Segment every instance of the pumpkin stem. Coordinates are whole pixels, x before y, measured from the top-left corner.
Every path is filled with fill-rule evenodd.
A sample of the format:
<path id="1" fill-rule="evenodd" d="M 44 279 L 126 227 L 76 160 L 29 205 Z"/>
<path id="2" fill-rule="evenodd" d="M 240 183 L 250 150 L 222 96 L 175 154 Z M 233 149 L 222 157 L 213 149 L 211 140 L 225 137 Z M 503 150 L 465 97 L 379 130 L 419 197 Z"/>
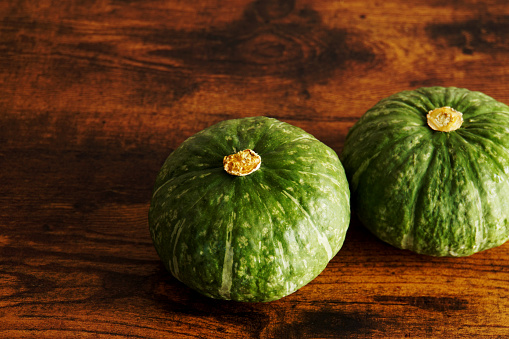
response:
<path id="1" fill-rule="evenodd" d="M 428 112 L 427 117 L 427 122 L 430 127 L 434 130 L 444 132 L 448 132 L 453 131 L 457 129 L 462 125 L 463 121 L 462 113 L 448 106 L 443 107 L 434 109 Z"/>
<path id="2" fill-rule="evenodd" d="M 261 162 L 261 157 L 257 153 L 250 149 L 247 149 L 234 154 L 232 154 L 224 157 L 223 162 L 224 170 L 228 173 L 232 175 L 241 176 L 245 176 L 250 174 L 254 172 L 260 168 Z"/>

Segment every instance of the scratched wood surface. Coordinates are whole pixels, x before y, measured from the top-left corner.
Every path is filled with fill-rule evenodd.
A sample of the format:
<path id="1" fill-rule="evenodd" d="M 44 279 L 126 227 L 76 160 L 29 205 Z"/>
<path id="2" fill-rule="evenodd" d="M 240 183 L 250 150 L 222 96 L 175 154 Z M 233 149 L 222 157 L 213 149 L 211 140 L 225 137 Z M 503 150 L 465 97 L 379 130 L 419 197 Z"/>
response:
<path id="1" fill-rule="evenodd" d="M 509 244 L 465 258 L 432 258 L 398 250 L 378 241 L 353 218 L 344 247 L 319 277 L 297 292 L 276 302 L 247 304 L 210 300 L 188 289 L 164 270 L 152 245 L 148 231 L 147 212 L 155 175 L 167 155 L 189 136 L 222 119 L 259 115 L 266 115 L 297 125 L 340 152 L 348 129 L 379 99 L 401 90 L 433 85 L 456 86 L 482 91 L 509 104 L 509 7 L 506 0 L 391 0 L 383 1 L 201 0 L 179 1 L 145 0 L 18 1 L 5 0 L 0 3 L 0 338 L 66 338 L 85 337 L 182 338 L 503 338 L 509 336 Z"/>

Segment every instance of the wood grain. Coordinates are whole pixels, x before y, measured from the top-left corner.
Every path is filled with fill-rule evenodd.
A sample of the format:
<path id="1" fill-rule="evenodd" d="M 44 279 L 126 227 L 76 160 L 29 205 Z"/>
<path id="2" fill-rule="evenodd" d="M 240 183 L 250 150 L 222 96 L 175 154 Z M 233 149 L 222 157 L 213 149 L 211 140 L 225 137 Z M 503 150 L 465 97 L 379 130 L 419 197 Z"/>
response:
<path id="1" fill-rule="evenodd" d="M 264 114 L 300 126 L 340 153 L 347 131 L 366 110 L 382 98 L 401 90 L 432 85 L 465 87 L 483 92 L 509 104 L 509 8 L 503 0 L 411 1 L 394 0 L 382 1 L 203 0 L 199 1 L 123 0 L 42 1 L 9 0 L 0 2 L 0 296 L 0 338 L 130 337 L 135 338 L 296 338 L 500 338 L 509 337 L 509 244 L 462 259 L 425 257 L 392 248 L 371 236 L 354 217 L 344 247 L 319 277 L 294 294 L 272 303 L 247 304 L 210 300 L 186 288 L 164 270 L 151 243 L 146 220 L 154 177 L 166 156 L 191 134 L 224 119 Z"/>

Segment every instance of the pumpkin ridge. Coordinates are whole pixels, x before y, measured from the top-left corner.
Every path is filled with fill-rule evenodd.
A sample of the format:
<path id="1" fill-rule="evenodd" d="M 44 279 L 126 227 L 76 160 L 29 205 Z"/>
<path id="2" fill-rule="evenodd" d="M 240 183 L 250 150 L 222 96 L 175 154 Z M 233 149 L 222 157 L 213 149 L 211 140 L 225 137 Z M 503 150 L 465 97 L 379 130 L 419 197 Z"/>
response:
<path id="1" fill-rule="evenodd" d="M 387 134 L 387 132 L 396 131 L 403 128 L 414 128 L 421 133 L 431 132 L 426 123 L 426 112 L 421 115 L 409 115 L 397 110 L 392 110 L 388 113 L 383 115 L 378 114 L 379 111 L 383 111 L 385 107 L 371 108 L 359 121 L 359 122 L 365 117 L 370 117 L 371 119 L 365 119 L 362 123 L 354 125 L 347 134 L 344 149 L 347 149 L 351 147 L 355 149 L 362 148 L 370 148 L 356 136 L 358 135 L 369 134 L 369 139 L 375 139 L 374 136 Z M 397 144 L 400 139 L 393 139 L 390 147 L 395 144 Z M 380 121 L 385 122 L 383 121 L 391 122 L 381 126 Z M 412 120 L 412 124 L 408 124 L 408 119 L 410 116 Z M 400 133 L 402 138 L 406 137 L 405 133 Z M 393 121 L 397 114 L 397 124 Z M 353 141 L 354 145 L 348 145 L 346 144 L 351 144 Z"/>
<path id="2" fill-rule="evenodd" d="M 265 202 L 267 200 L 263 199 L 262 200 L 261 191 L 257 189 L 257 196 L 264 209 L 265 210 L 270 222 L 270 228 L 271 240 L 273 248 L 276 249 L 276 245 L 278 247 L 276 243 L 274 227 L 275 225 L 272 215 L 268 211 L 270 210 Z M 278 258 L 283 264 L 284 262 L 284 258 L 282 258 L 284 257 Z M 280 256 L 284 255 L 283 254 L 283 250 L 281 250 Z M 290 293 L 291 292 L 287 289 L 286 293 Z M 291 270 L 287 273 L 290 274 L 292 273 Z M 293 269 L 293 266 L 290 268 Z M 276 255 L 277 251 L 275 251 Z"/>
<path id="3" fill-rule="evenodd" d="M 439 107 L 446 106 L 451 106 L 452 103 L 446 98 L 451 89 L 458 89 L 454 87 L 447 87 L 443 88 L 441 87 L 435 86 L 433 87 L 426 87 L 415 90 L 415 92 L 419 94 L 419 99 L 422 103 L 426 104 L 426 111 L 432 110 Z"/>
<path id="4" fill-rule="evenodd" d="M 305 135 L 292 140 L 287 141 L 283 143 L 279 143 L 276 148 L 273 149 L 269 151 L 265 152 L 265 154 L 275 152 L 280 148 L 283 146 L 290 144 L 295 144 L 293 143 L 300 144 L 302 143 L 295 143 L 300 140 L 308 140 L 312 142 L 316 142 L 315 141 L 314 137 L 310 135 L 309 136 L 305 136 Z"/>
<path id="5" fill-rule="evenodd" d="M 410 116 L 402 114 L 400 114 L 396 111 L 392 111 L 393 114 L 389 114 L 384 116 L 376 116 L 373 120 L 367 121 L 360 127 L 361 131 L 377 129 L 372 133 L 376 133 L 383 134 L 387 130 L 391 130 L 399 128 L 428 128 L 422 124 L 424 120 L 422 115 L 417 116 L 417 115 Z M 353 134 L 359 132 L 351 130 Z M 385 121 L 388 124 L 382 125 Z M 397 119 L 401 119 L 397 121 L 393 121 L 396 119 Z M 399 116 L 396 118 L 396 114 Z M 413 119 L 410 121 L 408 120 Z"/>
<path id="6" fill-rule="evenodd" d="M 296 205 L 298 209 L 302 212 L 305 218 L 306 222 L 312 226 L 316 234 L 316 238 L 319 243 L 323 246 L 328 257 L 330 261 L 334 255 L 332 247 L 327 236 L 323 235 L 316 225 L 317 225 L 309 210 L 305 208 L 301 202 L 286 189 L 289 185 L 282 185 L 282 182 L 289 182 L 291 186 L 291 184 L 295 185 L 295 182 L 291 181 L 291 180 L 279 175 L 273 171 L 271 171 L 272 176 L 278 178 L 273 178 L 275 183 L 280 187 L 280 192 L 294 204 Z"/>
<path id="7" fill-rule="evenodd" d="M 453 185 L 453 179 L 456 173 L 454 171 L 456 167 L 454 166 L 458 160 L 453 159 L 457 149 L 454 148 L 453 142 L 456 138 L 455 139 L 456 134 L 452 134 L 451 135 L 449 131 L 446 135 L 447 144 L 446 142 L 442 147 L 442 151 L 448 156 L 443 157 L 448 161 L 446 165 L 444 162 L 444 167 L 448 169 L 449 173 L 449 177 L 448 180 L 443 181 L 443 185 L 448 189 L 444 189 L 445 192 L 449 192 L 449 195 L 452 196 L 451 192 L 454 192 Z M 450 236 L 453 237 L 455 232 L 453 228 L 454 224 L 450 219 L 447 227 L 447 231 Z M 456 210 L 457 206 L 454 206 L 449 203 L 448 205 L 449 209 L 448 214 L 449 216 L 457 214 Z M 450 248 L 450 238 L 446 238 L 448 250 L 447 253 L 449 255 L 457 256 L 457 253 L 452 252 Z"/>
<path id="8" fill-rule="evenodd" d="M 299 170 L 297 172 L 302 174 L 314 176 L 321 176 L 324 178 L 325 178 L 331 182 L 335 185 L 339 187 L 341 187 L 341 186 L 340 182 L 331 176 L 325 173 L 319 172 L 312 172 Z M 284 168 L 273 168 L 270 170 L 274 172 L 281 171 L 286 171 L 293 172 L 293 170 Z"/>
<path id="9" fill-rule="evenodd" d="M 412 157 L 415 152 L 421 147 L 424 147 L 431 144 L 431 143 L 424 141 L 425 142 L 420 142 L 412 147 L 407 149 L 408 150 L 404 153 L 400 153 L 398 159 L 401 159 L 397 165 L 395 162 L 392 162 L 391 167 L 386 167 L 385 169 L 384 176 L 388 176 L 392 174 L 396 171 L 405 166 L 406 166 L 407 160 Z M 435 148 L 434 144 L 432 147 Z"/>
<path id="10" fill-rule="evenodd" d="M 465 91 L 462 96 L 453 103 L 453 107 L 463 113 L 466 117 L 470 117 L 471 112 L 474 111 L 475 113 L 477 106 L 471 103 L 479 102 L 479 105 L 486 105 L 486 104 L 490 105 L 493 103 L 494 99 L 480 92 Z M 481 112 L 480 114 L 486 114 Z"/>
<path id="11" fill-rule="evenodd" d="M 444 239 L 436 232 L 440 232 L 441 223 L 446 222 L 443 218 L 448 216 L 450 211 L 450 207 L 446 200 L 445 204 L 441 201 L 449 194 L 451 189 L 450 182 L 452 174 L 450 167 L 446 166 L 444 162 L 450 162 L 450 157 L 444 144 L 442 147 L 435 145 L 432 157 L 422 181 L 415 203 L 416 206 L 424 206 L 420 209 L 416 208 L 414 216 L 417 222 L 413 222 L 414 232 L 414 238 L 420 240 L 413 243 L 420 253 L 426 253 L 432 255 L 444 255 L 443 251 L 444 247 Z M 446 177 L 439 179 L 435 177 L 442 171 L 446 173 Z M 422 192 L 428 192 L 435 193 L 435 195 L 429 196 Z M 431 218 L 435 221 L 432 225 L 427 221 Z M 416 225 L 424 223 L 424 227 L 417 228 Z M 431 211 L 428 206 L 437 206 Z M 432 244 L 433 240 L 439 244 Z M 432 247 L 440 248 L 438 251 Z M 429 175 L 430 172 L 436 175 Z M 436 192 L 440 189 L 440 193 Z"/>
<path id="12" fill-rule="evenodd" d="M 256 144 L 266 132 L 265 129 L 261 134 L 256 136 L 255 139 L 252 134 L 248 132 L 252 130 L 256 131 L 261 126 L 266 126 L 269 119 L 271 118 L 261 119 L 258 117 L 250 117 L 245 119 L 248 119 L 260 125 L 255 126 L 251 126 L 247 129 L 241 118 L 235 120 L 236 124 L 234 133 L 232 133 L 232 137 L 237 137 L 238 143 L 234 149 L 234 153 L 248 149 L 254 150 Z"/>
<path id="13" fill-rule="evenodd" d="M 383 149 L 373 155 L 369 160 L 364 160 L 371 162 L 376 160 L 383 155 L 386 156 L 386 153 L 391 153 L 392 148 L 406 139 L 416 138 L 414 139 L 419 140 L 424 139 L 425 135 L 420 134 L 418 139 L 414 134 L 410 135 L 403 135 L 401 138 L 395 139 L 390 143 L 384 145 Z M 345 163 L 349 162 L 349 158 L 357 158 L 355 157 L 361 158 L 360 155 L 366 153 L 362 147 L 357 147 L 352 154 L 344 158 Z M 363 173 L 357 174 L 357 170 L 351 177 L 362 175 Z M 385 169 L 390 172 L 394 167 L 390 167 Z M 362 165 L 356 168 L 358 169 L 362 169 Z M 408 153 L 412 152 L 413 148 L 411 148 Z M 420 145 L 423 142 L 419 142 Z"/>
<path id="14" fill-rule="evenodd" d="M 429 142 L 423 141 L 425 142 L 420 142 L 406 152 L 404 156 L 402 155 L 399 157 L 398 164 L 392 163 L 395 165 L 389 168 L 385 167 L 379 172 L 381 173 L 383 169 L 383 176 L 386 177 L 393 175 L 405 167 L 408 159 L 412 158 L 421 148 L 431 148 L 434 153 L 436 148 L 431 141 L 427 141 Z M 414 207 L 416 203 L 416 196 L 419 196 L 419 185 L 423 183 L 421 181 L 420 184 L 416 185 L 413 191 L 412 197 L 409 202 L 412 206 L 411 210 L 409 214 L 410 219 L 413 223 L 415 209 Z M 425 170 L 414 171 L 414 173 L 423 173 L 421 176 L 421 180 L 425 177 L 428 166 L 432 159 L 433 153 L 428 157 L 427 163 L 423 167 Z M 409 236 L 402 238 L 401 241 L 406 243 L 408 240 L 413 238 L 413 236 L 410 232 Z M 387 239 L 383 240 L 391 244 L 391 241 Z M 363 168 L 362 165 L 357 168 L 359 169 Z M 368 228 L 372 228 L 372 225 L 369 225 Z M 354 177 L 358 175 L 356 171 Z M 364 173 L 360 173 L 359 175 L 364 175 Z M 355 181 L 354 179 L 351 181 Z"/>
<path id="15" fill-rule="evenodd" d="M 266 128 L 264 132 L 260 137 L 255 143 L 253 149 L 254 150 L 262 148 L 261 152 L 256 152 L 260 155 L 264 155 L 266 151 L 265 152 L 264 146 L 266 146 L 266 137 L 275 125 L 280 125 L 280 121 L 279 124 L 275 119 L 271 119 L 271 124 Z"/>
<path id="16" fill-rule="evenodd" d="M 214 189 L 217 189 L 218 186 L 221 186 L 222 181 L 221 180 L 217 180 L 214 185 L 209 185 L 209 186 L 206 191 L 202 194 L 200 198 L 198 198 L 191 206 L 180 212 L 187 212 L 192 208 L 206 196 Z M 172 182 L 180 180 L 185 180 L 181 178 L 184 176 L 180 176 L 173 179 L 167 181 Z M 158 188 L 151 199 L 153 199 L 156 197 L 163 185 Z M 180 187 L 182 186 L 183 187 L 185 183 L 180 182 L 178 186 Z M 195 187 L 199 187 L 203 184 L 197 183 Z M 183 189 L 188 191 L 191 189 L 189 188 L 185 189 Z"/>
<path id="17" fill-rule="evenodd" d="M 409 118 L 415 118 L 418 123 L 422 126 L 423 119 L 422 115 L 428 112 L 423 109 L 415 107 L 412 108 L 412 115 L 405 111 L 405 109 L 410 109 L 409 103 L 398 101 L 394 99 L 384 99 L 379 102 L 365 113 L 365 114 L 361 116 L 359 120 L 360 124 L 355 124 L 350 129 L 348 134 L 354 133 L 359 128 L 367 129 L 366 124 L 372 124 L 379 125 L 379 122 L 386 120 L 391 121 L 397 115 L 399 119 L 405 120 Z M 392 123 L 387 126 L 394 126 Z M 382 112 L 386 110 L 390 110 L 387 112 Z"/>
<path id="18" fill-rule="evenodd" d="M 481 202 L 486 200 L 488 193 L 482 185 L 472 185 L 477 196 L 476 203 L 473 205 L 478 209 L 479 225 L 475 230 L 475 238 L 477 241 L 477 234 L 481 233 L 484 237 L 482 230 L 485 229 L 486 222 L 485 217 L 487 211 L 485 205 Z M 463 158 L 463 163 L 467 163 L 471 158 L 476 159 L 476 152 L 472 153 L 476 146 L 460 136 L 454 139 L 457 143 L 461 142 L 465 146 L 464 148 L 468 154 L 468 157 L 464 156 L 462 152 L 457 152 L 457 156 Z M 482 174 L 476 161 L 471 164 L 472 168 L 472 171 L 464 171 L 464 176 L 475 176 L 471 182 L 481 183 Z M 473 253 L 482 250 L 484 250 L 487 242 L 485 241 L 479 243 L 475 241 L 476 245 L 469 251 Z"/>
<path id="19" fill-rule="evenodd" d="M 383 105 L 377 107 L 374 111 L 382 111 L 390 109 L 391 113 L 387 114 L 387 116 L 393 116 L 393 112 L 397 112 L 401 115 L 406 118 L 415 118 L 422 122 L 429 111 L 428 107 L 433 107 L 433 104 L 430 102 L 426 102 L 421 106 L 415 106 L 415 102 L 412 108 L 412 104 L 409 100 L 403 101 L 396 99 L 398 98 L 394 98 L 389 100 Z"/>
<path id="20" fill-rule="evenodd" d="M 152 199 L 156 194 L 159 190 L 160 190 L 165 186 L 178 180 L 183 180 L 187 179 L 185 178 L 194 174 L 195 176 L 202 175 L 208 173 L 211 175 L 215 172 L 218 172 L 225 171 L 221 168 L 208 168 L 210 169 L 206 169 L 198 171 L 190 171 L 177 176 L 172 177 L 169 179 L 160 184 L 154 191 L 152 195 Z"/>
<path id="21" fill-rule="evenodd" d="M 386 105 L 383 106 L 386 108 L 403 109 L 407 109 L 416 114 L 416 116 L 422 117 L 423 113 L 426 113 L 423 109 L 413 106 L 407 102 L 405 101 L 388 100 L 388 103 L 392 106 Z"/>
<path id="22" fill-rule="evenodd" d="M 240 121 L 236 120 L 235 132 L 232 133 L 231 137 L 236 138 L 237 142 L 237 144 L 233 146 L 233 151 L 231 154 L 233 154 L 246 149 L 254 149 L 254 145 L 250 144 L 250 143 L 245 141 L 245 135 L 244 137 L 245 131 L 241 129 L 243 127 Z M 247 119 L 255 120 L 255 118 L 249 118 Z M 225 154 L 225 156 L 229 155 L 229 154 Z"/>
<path id="23" fill-rule="evenodd" d="M 427 88 L 421 88 L 414 91 L 402 91 L 402 95 L 396 94 L 391 98 L 394 100 L 400 100 L 411 105 L 417 106 L 424 114 L 431 110 L 436 108 L 440 106 L 444 106 L 444 102 L 440 101 L 435 101 L 436 91 L 437 87 L 429 87 Z M 430 98 L 430 94 L 434 99 Z M 417 100 L 418 102 L 414 101 Z"/>
<path id="24" fill-rule="evenodd" d="M 193 208 L 206 197 L 208 197 L 216 190 L 221 189 L 226 192 L 227 191 L 233 195 L 232 191 L 234 191 L 235 183 L 229 180 L 217 180 L 217 182 L 209 187 L 207 189 L 204 193 L 200 195 L 200 197 L 193 202 L 193 204 L 188 206 L 184 209 L 178 211 L 182 215 L 187 215 L 188 212 L 192 211 Z M 173 258 L 177 257 L 175 254 L 175 249 L 178 245 L 179 235 L 177 233 L 177 237 L 172 239 L 172 243 L 174 243 L 174 253 Z M 226 229 L 226 235 L 228 232 L 228 224 L 221 224 L 222 228 Z M 182 232 L 184 230 L 182 226 L 183 226 L 184 222 L 183 221 L 178 230 L 178 233 Z M 228 253 L 226 253 L 227 247 L 225 250 L 225 259 Z M 178 278 L 185 283 L 189 283 L 189 281 L 184 281 Z M 187 221 L 187 218 L 183 218 L 182 220 Z M 198 183 L 196 187 L 200 187 Z M 233 211 L 232 214 L 236 214 Z M 222 287 L 222 281 L 220 285 Z"/>
<path id="25" fill-rule="evenodd" d="M 462 91 L 460 95 L 457 95 L 457 93 L 458 89 L 454 87 L 447 87 L 444 92 L 443 98 L 445 105 L 443 106 L 448 106 L 452 107 L 457 106 L 457 103 L 460 102 L 461 98 L 466 95 L 468 95 L 468 91 Z M 460 111 L 459 109 L 456 110 Z"/>
<path id="26" fill-rule="evenodd" d="M 495 99 L 481 92 L 475 91 L 467 91 L 463 97 L 454 104 L 456 108 L 464 113 L 469 117 L 473 114 L 478 115 L 484 115 L 489 114 L 497 110 L 501 110 L 505 111 L 509 110 L 509 106 L 501 102 L 496 101 Z"/>
<path id="27" fill-rule="evenodd" d="M 253 189 L 254 195 L 259 201 L 259 202 L 264 208 L 265 213 L 269 219 L 271 228 L 270 232 L 271 236 L 271 242 L 275 249 L 274 230 L 274 223 L 273 218 L 265 202 L 266 200 L 262 198 L 261 194 L 262 190 L 260 189 Z M 261 186 L 261 182 L 256 184 Z"/>
<path id="28" fill-rule="evenodd" d="M 484 122 L 480 123 L 476 122 L 476 124 L 468 126 L 467 127 L 457 132 L 464 138 L 468 138 L 477 142 L 487 141 L 500 148 L 503 149 L 505 154 L 509 154 L 509 127 L 501 126 L 500 123 L 491 122 L 487 123 Z M 504 136 L 508 136 L 506 141 L 498 139 L 495 141 L 491 138 L 485 135 L 487 128 L 482 128 L 482 126 L 488 127 L 492 130 L 495 130 L 499 135 Z M 497 132 L 496 129 L 501 129 Z"/>
<path id="29" fill-rule="evenodd" d="M 276 232 L 281 231 L 281 229 L 275 230 L 274 227 L 276 224 L 274 221 L 273 215 L 269 212 L 270 210 L 266 203 L 267 201 L 274 200 L 279 201 L 276 196 L 273 196 L 269 194 L 265 197 L 263 194 L 267 190 L 259 189 L 252 189 L 253 195 L 257 198 L 259 203 L 263 206 L 263 210 L 268 218 L 270 224 L 270 228 L 269 232 L 271 237 L 270 243 L 265 243 L 265 246 L 271 246 L 274 250 L 274 258 L 277 258 L 277 261 L 280 268 L 281 265 L 285 266 L 284 249 L 282 251 L 279 245 L 279 240 L 276 239 Z M 285 277 L 291 276 L 295 274 L 294 270 L 293 263 L 287 263 L 290 269 L 289 270 L 281 271 L 281 274 Z M 286 284 L 286 295 L 290 294 L 302 287 L 301 284 L 297 284 L 289 288 L 288 284 Z M 276 257 L 277 251 L 276 249 L 279 249 L 281 253 Z M 280 203 L 280 204 L 284 210 L 284 204 Z M 258 182 L 257 185 L 261 185 L 261 182 Z M 282 212 L 286 215 L 286 210 Z M 283 288 L 282 285 L 278 288 Z"/>
<path id="30" fill-rule="evenodd" d="M 170 221 L 167 227 L 172 230 L 172 235 L 170 238 L 168 245 L 171 249 L 170 261 L 168 263 L 170 272 L 179 280 L 186 284 L 190 283 L 188 276 L 184 276 L 179 272 L 183 270 L 185 271 L 187 264 L 181 262 L 182 257 L 174 251 L 180 247 L 179 242 L 181 241 L 180 236 L 182 232 L 186 233 L 184 226 L 191 226 L 188 222 L 188 218 L 182 217 L 184 216 L 206 197 L 210 196 L 212 192 L 221 188 L 224 190 L 225 184 L 231 183 L 231 180 L 225 180 L 221 178 L 229 178 L 226 176 L 218 176 L 219 180 L 214 180 L 212 184 L 208 184 L 207 189 L 202 193 L 201 193 L 199 198 L 194 201 L 192 205 L 188 205 L 185 209 L 181 209 L 177 208 L 170 211 L 175 211 L 180 218 L 177 222 Z M 181 190 L 188 191 L 191 189 L 200 191 L 203 186 L 203 183 L 198 181 L 194 182 L 195 185 L 191 188 L 186 187 L 186 180 L 191 178 L 188 177 L 182 182 L 182 176 L 175 178 L 181 180 L 178 186 L 183 188 Z M 152 204 L 149 213 L 149 220 L 153 218 Z M 155 246 L 159 254 L 160 252 L 159 247 Z M 158 200 L 160 197 L 156 197 Z"/>
<path id="31" fill-rule="evenodd" d="M 225 153 L 229 153 L 231 150 L 227 147 L 231 145 L 228 145 L 222 140 L 221 135 L 216 135 L 216 130 L 225 124 L 223 122 L 219 122 L 217 125 L 213 125 L 206 128 L 198 132 L 194 135 L 185 140 L 175 151 L 177 151 L 196 154 L 200 154 L 202 152 L 202 148 L 198 145 L 205 144 L 212 144 L 216 147 L 212 148 L 207 148 L 207 151 L 211 153 L 210 156 L 221 158 L 221 160 Z M 172 155 L 170 153 L 170 158 Z M 186 148 L 188 149 L 181 149 Z"/>
<path id="32" fill-rule="evenodd" d="M 408 249 L 414 247 L 414 242 L 416 238 L 416 227 L 415 218 L 417 206 L 418 198 L 423 194 L 421 194 L 424 187 L 424 183 L 430 169 L 430 165 L 434 158 L 435 153 L 437 149 L 431 145 L 432 152 L 430 156 L 428 157 L 428 161 L 423 166 L 425 169 L 419 179 L 411 199 L 410 225 L 409 234 L 409 238 L 411 239 L 411 243 L 409 247 L 408 241 L 405 241 L 405 247 L 402 248 Z"/>
<path id="33" fill-rule="evenodd" d="M 329 262 L 334 255 L 332 252 L 332 248 L 327 237 L 319 232 L 321 231 L 317 227 L 315 222 L 312 217 L 309 213 L 300 203 L 297 198 L 291 195 L 286 189 L 281 192 L 286 196 L 302 211 L 306 218 L 305 218 L 308 222 L 313 228 L 317 235 L 317 238 L 319 242 L 324 248 L 327 254 Z"/>
<path id="34" fill-rule="evenodd" d="M 480 117 L 488 118 L 493 115 L 497 115 L 501 114 L 501 115 L 505 116 L 505 118 L 509 119 L 509 111 L 491 111 L 493 112 L 485 113 L 481 113 L 474 115 L 468 115 L 467 119 L 465 119 L 465 121 L 469 120 L 470 123 L 474 125 L 483 124 L 492 124 L 497 126 L 501 125 L 495 121 L 491 122 L 484 121 L 480 122 L 477 121 L 473 122 L 470 120 L 475 118 Z M 497 120 L 499 119 L 494 119 Z"/>
<path id="35" fill-rule="evenodd" d="M 479 134 L 474 134 L 467 130 L 463 130 L 462 134 L 460 134 L 461 137 L 465 142 L 468 146 L 473 147 L 474 145 L 468 141 L 468 139 L 475 140 L 478 138 L 483 140 L 483 142 L 487 142 L 491 144 L 495 149 L 499 148 L 502 149 L 502 153 L 509 154 L 509 149 L 502 145 L 494 142 L 490 139 L 483 136 Z M 509 174 L 504 167 L 499 161 L 498 157 L 496 157 L 489 153 L 484 154 L 489 156 L 491 160 L 495 163 L 505 177 L 506 180 L 509 180 Z"/>
<path id="36" fill-rule="evenodd" d="M 377 158 L 381 152 L 380 150 L 379 152 L 375 153 L 371 158 L 365 159 L 358 167 L 357 166 L 353 172 L 354 173 L 349 173 L 349 183 L 350 187 L 354 190 L 356 190 L 358 186 L 359 182 L 359 177 L 363 175 L 372 160 Z M 341 160 L 346 164 L 347 164 L 347 162 L 346 158 L 342 158 L 345 160 Z"/>
<path id="37" fill-rule="evenodd" d="M 183 226 L 186 222 L 186 218 L 182 218 L 184 219 L 181 219 L 174 225 L 174 229 L 173 233 L 177 232 L 176 233 L 176 237 L 172 237 L 172 239 L 169 245 L 172 247 L 172 254 L 173 252 L 172 260 L 168 263 L 171 272 L 177 280 L 182 281 L 183 281 L 180 275 L 180 271 L 177 257 L 175 254 L 176 250 Z"/>
<path id="38" fill-rule="evenodd" d="M 221 272 L 221 280 L 220 287 L 217 292 L 224 298 L 231 301 L 231 292 L 233 280 L 235 279 L 234 274 L 234 268 L 233 266 L 235 254 L 235 248 L 236 247 L 232 246 L 233 242 L 233 236 L 234 230 L 236 226 L 236 221 L 237 217 L 236 212 L 232 210 L 229 216 L 228 221 L 225 228 L 225 252 L 223 260 L 223 266 Z M 236 195 L 235 183 L 232 183 L 230 191 L 231 191 L 230 199 L 234 199 L 235 193 Z"/>

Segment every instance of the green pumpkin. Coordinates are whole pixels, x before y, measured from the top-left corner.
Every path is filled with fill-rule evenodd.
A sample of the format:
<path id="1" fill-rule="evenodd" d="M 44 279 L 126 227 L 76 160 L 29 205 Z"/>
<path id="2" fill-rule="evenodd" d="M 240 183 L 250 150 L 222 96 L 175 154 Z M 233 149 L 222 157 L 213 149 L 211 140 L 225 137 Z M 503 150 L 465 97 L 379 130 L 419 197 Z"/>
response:
<path id="1" fill-rule="evenodd" d="M 350 217 L 349 190 L 343 167 L 334 151 L 300 128 L 265 116 L 223 121 L 196 134 L 185 141 L 167 158 L 156 180 L 149 213 L 149 228 L 156 249 L 166 268 L 179 280 L 201 293 L 212 298 L 242 301 L 271 301 L 286 296 L 308 283 L 321 273 L 343 244 Z"/>
<path id="2" fill-rule="evenodd" d="M 352 206 L 362 223 L 380 239 L 396 247 L 434 256 L 465 256 L 503 244 L 509 237 L 509 107 L 482 93 L 458 88 L 428 87 L 398 93 L 382 100 L 366 112 L 348 133 L 341 158 L 350 183 Z"/>

